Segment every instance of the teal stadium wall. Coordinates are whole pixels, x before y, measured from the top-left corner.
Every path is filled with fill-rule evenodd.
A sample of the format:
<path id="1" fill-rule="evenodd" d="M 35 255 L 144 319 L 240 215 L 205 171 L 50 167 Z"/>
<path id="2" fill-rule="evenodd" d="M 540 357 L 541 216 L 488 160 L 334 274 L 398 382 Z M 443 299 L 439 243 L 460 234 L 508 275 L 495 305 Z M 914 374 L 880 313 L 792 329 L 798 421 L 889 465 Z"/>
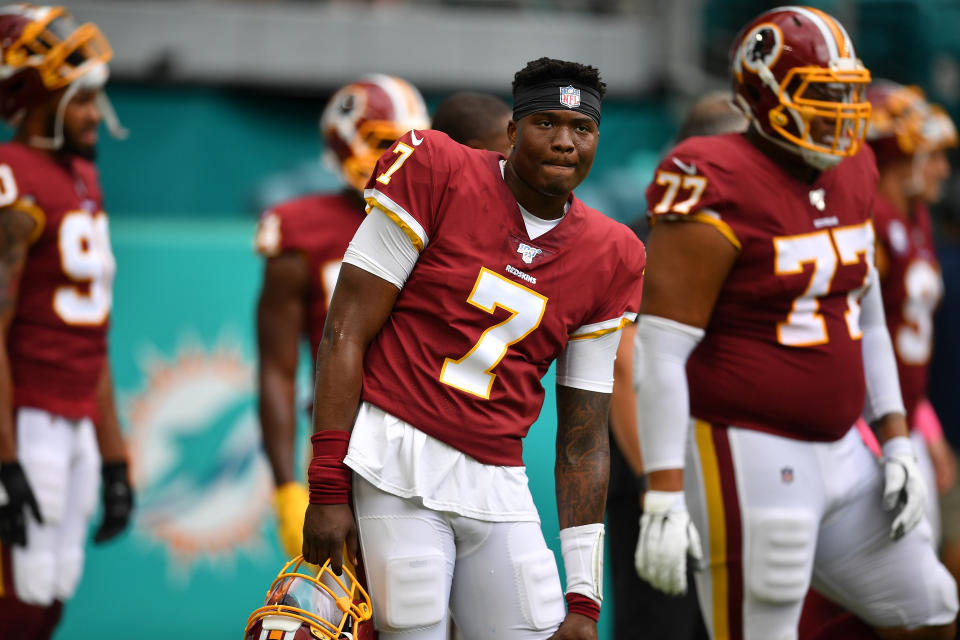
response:
<path id="1" fill-rule="evenodd" d="M 102 140 L 99 160 L 118 268 L 109 348 L 120 412 L 129 442 L 138 505 L 131 529 L 119 539 L 104 546 L 89 546 L 85 572 L 77 595 L 67 606 L 57 640 L 140 638 L 239 638 L 247 615 L 262 602 L 267 587 L 284 560 L 277 544 L 271 499 L 272 482 L 262 450 L 256 414 L 254 312 L 262 265 L 251 249 L 258 202 L 336 182 L 316 167 L 319 151 L 316 123 L 320 100 L 271 97 L 227 90 L 119 85 L 110 89 L 111 100 L 132 134 L 127 141 Z M 623 220 L 643 212 L 642 191 L 656 158 L 674 129 L 662 106 L 612 102 L 605 111 L 600 151 L 590 182 L 577 192 L 591 204 L 616 211 Z M 531 431 L 525 449 L 532 491 L 541 513 L 545 537 L 559 559 L 558 527 L 553 486 L 555 407 L 552 369 L 543 380 L 548 392 L 542 415 Z M 309 371 L 302 367 L 298 393 L 304 406 L 310 401 Z M 611 606 L 604 606 L 599 637 L 611 639 Z M 307 428 L 305 410 L 301 424 L 305 443 Z"/>

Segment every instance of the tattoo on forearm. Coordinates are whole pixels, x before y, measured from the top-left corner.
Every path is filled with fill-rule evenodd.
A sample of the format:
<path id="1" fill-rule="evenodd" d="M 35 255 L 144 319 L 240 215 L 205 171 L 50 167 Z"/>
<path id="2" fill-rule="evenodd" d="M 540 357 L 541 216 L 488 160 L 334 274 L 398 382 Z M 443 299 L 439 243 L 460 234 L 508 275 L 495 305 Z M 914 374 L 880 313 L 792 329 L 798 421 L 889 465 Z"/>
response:
<path id="1" fill-rule="evenodd" d="M 24 220 L 25 215 L 17 211 L 0 211 L 0 316 L 13 309 L 16 299 L 17 288 L 28 248 L 26 241 L 29 229 Z M 28 219 L 27 224 L 33 224 Z"/>
<path id="2" fill-rule="evenodd" d="M 555 472 L 558 512 L 561 528 L 587 523 L 602 521 L 605 508 L 606 494 L 609 472 L 609 442 L 607 425 L 610 395 L 560 386 L 558 390 L 558 428 Z"/>

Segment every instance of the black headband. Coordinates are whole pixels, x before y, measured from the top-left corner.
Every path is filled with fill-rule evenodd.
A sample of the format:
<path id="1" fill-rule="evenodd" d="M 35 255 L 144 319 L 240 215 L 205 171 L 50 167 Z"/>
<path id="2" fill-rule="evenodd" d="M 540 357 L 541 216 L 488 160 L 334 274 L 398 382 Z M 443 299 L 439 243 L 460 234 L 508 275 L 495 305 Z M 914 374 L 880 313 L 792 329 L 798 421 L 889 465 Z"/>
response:
<path id="1" fill-rule="evenodd" d="M 601 115 L 601 98 L 599 92 L 592 88 L 570 80 L 560 79 L 532 86 L 518 88 L 514 96 L 513 119 L 517 123 L 521 118 L 536 112 L 567 109 L 579 112 L 591 118 L 599 126 Z"/>

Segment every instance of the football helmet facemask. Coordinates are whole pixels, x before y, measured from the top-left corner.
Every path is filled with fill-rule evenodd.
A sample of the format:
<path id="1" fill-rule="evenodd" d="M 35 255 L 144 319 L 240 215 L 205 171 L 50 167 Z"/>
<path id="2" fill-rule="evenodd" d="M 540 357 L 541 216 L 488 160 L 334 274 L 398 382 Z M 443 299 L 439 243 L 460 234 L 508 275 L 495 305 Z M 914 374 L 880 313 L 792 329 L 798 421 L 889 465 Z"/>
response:
<path id="1" fill-rule="evenodd" d="M 255 610 L 247 619 L 244 640 L 338 640 L 358 638 L 360 624 L 372 617 L 372 606 L 368 595 L 349 568 L 345 566 L 340 577 L 331 572 L 329 559 L 318 569 L 298 556 L 285 564 L 271 585 L 263 606 Z"/>
<path id="2" fill-rule="evenodd" d="M 78 26 L 64 7 L 38 6 L 22 3 L 0 7 L 0 115 L 10 126 L 17 126 L 28 109 L 41 104 L 57 91 L 66 88 L 56 107 L 54 129 L 50 138 L 35 138 L 31 143 L 48 148 L 60 148 L 63 142 L 63 112 L 76 91 L 83 89 L 103 89 L 109 74 L 106 64 L 113 56 L 112 49 L 98 28 L 91 23 Z M 109 102 L 101 90 L 97 101 L 111 134 L 119 138 L 126 137 L 126 131 L 119 123 Z"/>
<path id="3" fill-rule="evenodd" d="M 414 86 L 399 78 L 381 74 L 371 74 L 339 89 L 326 105 L 320 120 L 320 131 L 325 144 L 324 163 L 346 184 L 361 193 L 378 159 L 398 138 L 409 130 L 429 128 L 429 116 L 422 96 Z"/>
<path id="4" fill-rule="evenodd" d="M 802 158 L 808 165 L 821 170 L 835 166 L 842 158 L 855 155 L 862 145 L 870 114 L 870 104 L 864 96 L 871 76 L 856 55 L 852 41 L 840 22 L 820 10 L 808 7 L 788 6 L 767 11 L 750 22 L 736 38 L 730 52 L 732 83 L 736 102 L 763 137 Z"/>

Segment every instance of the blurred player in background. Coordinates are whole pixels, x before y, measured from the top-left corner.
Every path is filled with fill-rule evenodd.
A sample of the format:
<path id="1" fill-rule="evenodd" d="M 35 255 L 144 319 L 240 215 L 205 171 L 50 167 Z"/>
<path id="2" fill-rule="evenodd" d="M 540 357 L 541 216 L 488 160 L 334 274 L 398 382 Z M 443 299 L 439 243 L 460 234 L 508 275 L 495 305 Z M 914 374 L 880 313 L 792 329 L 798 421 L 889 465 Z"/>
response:
<path id="1" fill-rule="evenodd" d="M 421 94 L 410 83 L 392 76 L 373 74 L 340 88 L 327 103 L 320 120 L 325 164 L 342 179 L 344 187 L 340 193 L 310 195 L 279 204 L 264 213 L 257 229 L 256 250 L 265 257 L 264 276 L 257 309 L 259 372 L 259 412 L 264 446 L 272 469 L 276 488 L 275 499 L 281 543 L 289 558 L 300 554 L 304 513 L 309 499 L 295 462 L 297 411 L 295 404 L 295 381 L 301 337 L 308 337 L 311 355 L 315 358 L 345 249 L 365 216 L 362 190 L 380 155 L 408 130 L 426 128 L 430 120 Z"/>
<path id="2" fill-rule="evenodd" d="M 596 639 L 601 593 L 603 514 L 608 468 L 607 414 L 620 326 L 634 317 L 644 261 L 643 246 L 626 228 L 582 204 L 571 192 L 590 171 L 596 150 L 603 84 L 595 67 L 541 57 L 515 75 L 510 157 L 465 147 L 434 131 L 410 131 L 379 161 L 365 193 L 372 210 L 347 249 L 318 356 L 313 462 L 309 470 L 311 500 L 304 526 L 304 557 L 311 562 L 333 557 L 332 569 L 339 569 L 344 541 L 351 556 L 358 550 L 358 529 L 380 638 L 443 639 L 448 605 L 464 638 L 545 639 Z M 540 380 L 553 360 L 557 360 L 556 488 L 562 553 L 567 574 L 567 613 L 555 561 L 544 540 L 522 460 L 522 440 L 540 412 L 544 393 Z"/>
<path id="3" fill-rule="evenodd" d="M 885 81 L 874 81 L 867 94 L 873 108 L 867 139 L 876 156 L 879 174 L 874 212 L 877 241 L 876 261 L 883 294 L 886 319 L 896 355 L 901 389 L 918 461 L 930 488 L 927 512 L 937 542 L 940 537 L 940 521 L 936 495 L 953 485 L 956 468 L 951 449 L 945 439 L 941 425 L 927 398 L 929 363 L 933 347 L 933 315 L 944 289 L 935 252 L 929 206 L 939 200 L 943 185 L 951 173 L 945 150 L 957 144 L 957 132 L 949 116 L 941 109 L 928 103 L 919 89 Z"/>
<path id="4" fill-rule="evenodd" d="M 13 141 L 0 146 L 0 323 L 4 337 L 0 345 L 0 638 L 49 638 L 81 577 L 88 524 L 96 505 L 102 475 L 104 518 L 94 538 L 97 543 L 114 537 L 126 526 L 133 507 L 125 450 L 116 414 L 106 340 L 115 267 L 94 159 L 99 125 L 105 116 L 113 134 L 122 133 L 103 92 L 112 51 L 94 24 L 78 26 L 62 8 L 12 5 L 0 9 L 0 114 L 16 131 Z"/>
<path id="5" fill-rule="evenodd" d="M 690 640 L 707 637 L 694 590 L 689 590 L 686 595 L 671 596 L 653 588 L 638 576 L 633 560 L 638 540 L 642 496 L 646 479 L 644 475 L 636 421 L 636 396 L 633 386 L 633 355 L 636 325 L 632 323 L 623 328 L 614 369 L 614 386 L 611 398 L 610 427 L 616 446 L 611 448 L 611 466 L 607 505 L 607 521 L 613 581 L 612 597 L 614 601 L 614 637 L 620 640 Z M 704 136 L 745 130 L 748 122 L 741 112 L 732 105 L 732 93 L 722 91 L 709 94 L 699 99 L 690 109 L 681 125 L 675 142 L 694 136 Z M 643 241 L 648 233 L 646 220 L 639 220 L 630 226 Z"/>
<path id="6" fill-rule="evenodd" d="M 491 94 L 471 92 L 459 92 L 448 97 L 438 104 L 433 117 L 432 128 L 445 133 L 455 141 L 473 148 L 491 150 L 506 156 L 510 150 L 510 142 L 507 135 L 507 128 L 511 118 L 511 108 L 501 99 Z"/>
<path id="7" fill-rule="evenodd" d="M 937 201 L 950 170 L 945 151 L 958 142 L 954 124 L 943 110 L 928 103 L 919 89 L 884 80 L 874 80 L 867 93 L 872 109 L 867 139 L 876 156 L 879 176 L 873 211 L 877 241 L 875 258 L 883 297 L 886 320 L 896 356 L 901 389 L 918 465 L 928 488 L 926 511 L 936 548 L 940 548 L 941 526 L 938 495 L 954 485 L 956 472 L 954 456 L 934 410 L 927 399 L 928 366 L 933 347 L 933 315 L 942 295 L 943 285 L 934 249 L 931 218 L 927 206 Z M 804 606 L 800 631 L 814 640 L 849 640 L 876 637 L 857 619 L 813 591 Z M 866 423 L 859 421 L 860 433 L 876 453 L 880 452 L 875 438 Z M 955 531 L 948 543 L 957 544 Z"/>
<path id="8" fill-rule="evenodd" d="M 705 620 L 713 638 L 795 639 L 804 597 L 810 584 L 874 626 L 882 638 L 952 639 L 957 611 L 956 584 L 936 558 L 924 516 L 925 492 L 910 440 L 873 257 L 875 240 L 871 219 L 877 173 L 872 151 L 862 145 L 871 108 L 864 95 L 869 79 L 844 28 L 831 16 L 810 7 L 781 7 L 759 15 L 741 31 L 730 52 L 735 99 L 752 123 L 746 133 L 687 139 L 668 154 L 647 191 L 653 227 L 637 346 L 638 417 L 644 461 L 649 479 L 637 555 L 638 570 L 655 586 L 670 593 L 684 591 L 688 551 L 703 567 L 695 577 Z M 874 428 L 885 453 L 879 464 L 852 426 L 862 411 Z"/>

